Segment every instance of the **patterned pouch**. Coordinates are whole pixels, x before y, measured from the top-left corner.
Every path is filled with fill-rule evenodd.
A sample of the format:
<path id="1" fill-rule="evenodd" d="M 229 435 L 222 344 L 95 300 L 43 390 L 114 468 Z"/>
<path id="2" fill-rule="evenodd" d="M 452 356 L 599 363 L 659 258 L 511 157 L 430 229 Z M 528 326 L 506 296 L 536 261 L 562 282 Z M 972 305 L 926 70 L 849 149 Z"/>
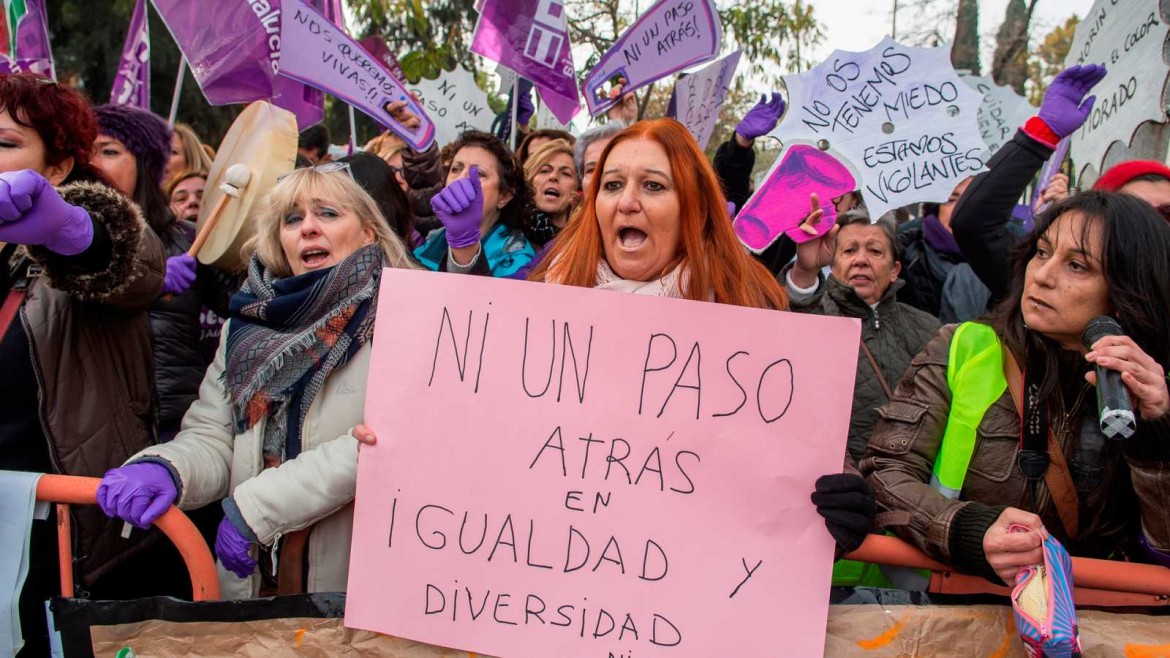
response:
<path id="1" fill-rule="evenodd" d="M 1082 654 L 1072 593 L 1072 564 L 1068 553 L 1058 541 L 1050 536 L 1043 544 L 1044 563 L 1020 569 L 1016 577 L 1016 584 L 1011 595 L 1015 624 L 1030 657 L 1034 658 L 1081 658 Z M 1032 530 L 1023 526 L 1012 526 L 1011 532 L 1031 532 Z"/>

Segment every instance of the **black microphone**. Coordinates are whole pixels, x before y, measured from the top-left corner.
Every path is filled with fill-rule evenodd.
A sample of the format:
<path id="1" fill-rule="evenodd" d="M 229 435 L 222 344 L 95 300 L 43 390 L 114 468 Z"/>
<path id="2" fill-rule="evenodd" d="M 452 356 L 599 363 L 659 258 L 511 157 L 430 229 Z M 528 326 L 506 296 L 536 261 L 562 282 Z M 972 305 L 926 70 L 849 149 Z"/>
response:
<path id="1" fill-rule="evenodd" d="M 1097 385 L 1097 398 L 1100 428 L 1105 437 L 1112 439 L 1125 439 L 1130 437 L 1136 432 L 1136 422 L 1127 387 L 1122 382 L 1118 371 L 1096 365 Z M 1113 319 L 1106 316 L 1098 316 L 1088 323 L 1082 335 L 1083 343 L 1088 350 L 1092 350 L 1092 345 L 1103 337 L 1124 335 L 1124 329 Z"/>

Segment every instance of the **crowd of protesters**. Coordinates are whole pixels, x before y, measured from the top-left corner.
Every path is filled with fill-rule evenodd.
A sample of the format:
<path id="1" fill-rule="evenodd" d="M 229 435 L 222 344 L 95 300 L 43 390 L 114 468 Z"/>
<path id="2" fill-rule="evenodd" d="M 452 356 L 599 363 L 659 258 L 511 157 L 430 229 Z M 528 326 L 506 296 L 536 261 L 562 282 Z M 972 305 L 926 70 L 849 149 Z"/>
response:
<path id="1" fill-rule="evenodd" d="M 323 126 L 302 132 L 297 170 L 277 182 L 263 202 L 243 273 L 219 270 L 188 255 L 215 151 L 190 128 L 126 106 L 92 107 L 77 91 L 24 74 L 0 76 L 0 242 L 3 246 L 0 424 L 0 469 L 101 477 L 97 508 L 76 511 L 78 588 L 102 597 L 184 593 L 163 577 L 151 592 L 128 591 L 118 573 L 129 564 L 170 563 L 149 533 L 120 537 L 122 521 L 146 529 L 171 506 L 205 511 L 201 523 L 215 551 L 225 598 L 346 589 L 358 449 L 377 440 L 363 422 L 364 396 L 381 273 L 389 267 L 511 278 L 763 309 L 859 318 L 862 324 L 847 449 L 840 472 L 823 475 L 810 493 L 842 555 L 858 548 L 870 533 L 889 531 L 962 571 L 1010 584 L 1019 568 L 1041 562 L 1041 535 L 1051 532 L 1075 555 L 1170 564 L 1170 394 L 1167 390 L 1170 338 L 1160 314 L 1170 307 L 1170 169 L 1156 162 L 1125 162 L 1102 175 L 1091 191 L 1076 192 L 1061 175 L 1046 188 L 1028 230 L 1013 215 L 1018 200 L 1057 144 L 1087 120 L 1085 98 L 1104 70 L 1080 65 L 1057 75 L 1035 116 L 990 160 L 987 172 L 956 183 L 950 200 L 911 208 L 912 219 L 870 216 L 858 192 L 833 199 L 839 217 L 828 232 L 816 197 L 802 227 L 818 237 L 797 245 L 784 236 L 761 254 L 751 254 L 734 234 L 731 218 L 752 194 L 753 141 L 772 131 L 786 109 L 779 93 L 761 98 L 710 162 L 683 124 L 668 118 L 643 118 L 627 93 L 607 122 L 576 137 L 564 131 L 530 131 L 522 110 L 517 151 L 489 132 L 467 131 L 453 143 L 417 152 L 387 131 L 359 152 L 333 162 Z M 57 590 L 55 534 L 38 525 L 21 607 L 29 647 L 45 646 L 43 600 Z M 1101 436 L 1094 399 L 1095 367 L 1119 372 L 1138 416 L 1136 434 L 1123 442 Z M 1075 502 L 1052 495 L 1050 481 L 1020 469 L 1022 412 L 1038 416 L 1047 468 L 1069 472 Z M 963 378 L 960 357 L 990 349 L 1007 365 Z M 1081 344 L 1087 323 L 1102 314 L 1116 319 L 1125 334 Z M 975 406 L 966 403 L 988 376 L 1006 384 Z M 1021 394 L 1010 375 L 1014 364 L 1023 373 Z M 1013 524 L 1043 532 L 1014 534 Z"/>

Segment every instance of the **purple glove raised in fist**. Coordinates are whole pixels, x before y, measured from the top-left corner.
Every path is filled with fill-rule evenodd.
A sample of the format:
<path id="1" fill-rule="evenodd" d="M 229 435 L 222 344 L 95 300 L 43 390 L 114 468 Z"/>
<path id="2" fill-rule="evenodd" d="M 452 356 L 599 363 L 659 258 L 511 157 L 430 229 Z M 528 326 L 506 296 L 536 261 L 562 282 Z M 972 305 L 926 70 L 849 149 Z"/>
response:
<path id="1" fill-rule="evenodd" d="M 1099 65 L 1077 65 L 1066 69 L 1058 74 L 1048 88 L 1039 109 L 1038 116 L 1055 134 L 1062 138 L 1071 134 L 1081 127 L 1091 113 L 1096 96 L 1085 97 L 1092 87 L 1106 76 L 1106 68 Z"/>
<path id="2" fill-rule="evenodd" d="M 781 96 L 778 92 L 772 92 L 770 100 L 767 95 L 762 95 L 761 100 L 750 110 L 736 127 L 736 133 L 746 140 L 750 141 L 767 134 L 774 129 L 785 109 L 785 103 Z"/>
<path id="3" fill-rule="evenodd" d="M 104 513 L 111 517 L 120 518 L 139 528 L 147 528 L 173 504 L 178 494 L 177 487 L 168 468 L 158 463 L 142 462 L 108 470 L 102 479 L 97 491 L 97 503 Z"/>
<path id="4" fill-rule="evenodd" d="M 528 126 L 536 111 L 535 105 L 531 95 L 532 85 L 529 81 L 525 81 L 519 85 L 519 102 L 517 108 L 517 123 L 522 126 Z"/>
<path id="5" fill-rule="evenodd" d="M 93 225 L 87 211 L 64 201 L 50 182 L 32 169 L 0 173 L 0 242 L 28 245 L 40 245 L 61 255 L 70 256 L 79 254 L 89 247 L 93 239 Z"/>
<path id="6" fill-rule="evenodd" d="M 186 291 L 194 281 L 196 277 L 196 259 L 188 253 L 176 256 L 169 257 L 166 262 L 166 272 L 163 289 L 163 294 L 180 294 Z"/>
<path id="7" fill-rule="evenodd" d="M 249 550 L 252 542 L 243 535 L 225 515 L 218 528 L 215 546 L 216 555 L 225 568 L 241 578 L 247 578 L 256 570 L 257 564 L 250 554 Z"/>
<path id="8" fill-rule="evenodd" d="M 468 177 L 457 180 L 446 187 L 431 199 L 432 208 L 446 229 L 446 237 L 449 246 L 455 248 L 468 247 L 478 243 L 481 238 L 480 226 L 483 218 L 483 195 L 477 165 L 470 166 Z"/>

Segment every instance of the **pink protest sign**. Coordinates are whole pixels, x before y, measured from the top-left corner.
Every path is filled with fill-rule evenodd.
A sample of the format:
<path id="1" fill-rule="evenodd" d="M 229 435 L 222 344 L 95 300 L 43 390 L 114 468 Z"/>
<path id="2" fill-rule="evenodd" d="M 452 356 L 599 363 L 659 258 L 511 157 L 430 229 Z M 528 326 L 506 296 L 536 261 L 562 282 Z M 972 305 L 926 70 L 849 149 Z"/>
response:
<path id="1" fill-rule="evenodd" d="M 624 92 L 636 90 L 676 72 L 713 59 L 718 55 L 721 38 L 721 29 L 718 11 L 711 0 L 659 0 L 629 27 L 587 75 L 581 87 L 591 116 L 597 116 L 616 103 L 617 99 L 609 99 L 605 87 L 618 77 L 626 80 Z"/>
<path id="2" fill-rule="evenodd" d="M 380 441 L 360 452 L 346 625 L 453 648 L 512 658 L 559 656 L 726 656 L 774 654 L 820 656 L 824 648 L 833 543 L 808 497 L 819 474 L 841 472 L 859 337 L 857 321 L 577 288 L 423 272 L 387 270 L 382 281 L 365 417 Z"/>
<path id="3" fill-rule="evenodd" d="M 435 126 L 431 119 L 400 82 L 386 67 L 336 25 L 300 0 L 285 0 L 280 25 L 280 38 L 283 43 L 296 45 L 282 50 L 279 65 L 279 74 L 327 92 L 360 110 L 391 130 L 418 151 L 426 150 L 435 139 Z M 406 101 L 409 109 L 421 119 L 419 127 L 412 129 L 401 124 L 388 111 L 389 104 L 398 101 Z"/>
<path id="4" fill-rule="evenodd" d="M 817 227 L 818 235 L 826 233 L 836 222 L 836 209 L 831 200 L 856 189 L 855 178 L 845 166 L 831 155 L 809 145 L 797 144 L 786 149 L 763 184 L 753 195 L 734 219 L 734 228 L 743 243 L 755 253 L 760 253 L 775 241 L 783 232 L 799 244 L 815 237 L 797 228 L 811 211 L 810 195 L 816 193 L 824 215 Z"/>

